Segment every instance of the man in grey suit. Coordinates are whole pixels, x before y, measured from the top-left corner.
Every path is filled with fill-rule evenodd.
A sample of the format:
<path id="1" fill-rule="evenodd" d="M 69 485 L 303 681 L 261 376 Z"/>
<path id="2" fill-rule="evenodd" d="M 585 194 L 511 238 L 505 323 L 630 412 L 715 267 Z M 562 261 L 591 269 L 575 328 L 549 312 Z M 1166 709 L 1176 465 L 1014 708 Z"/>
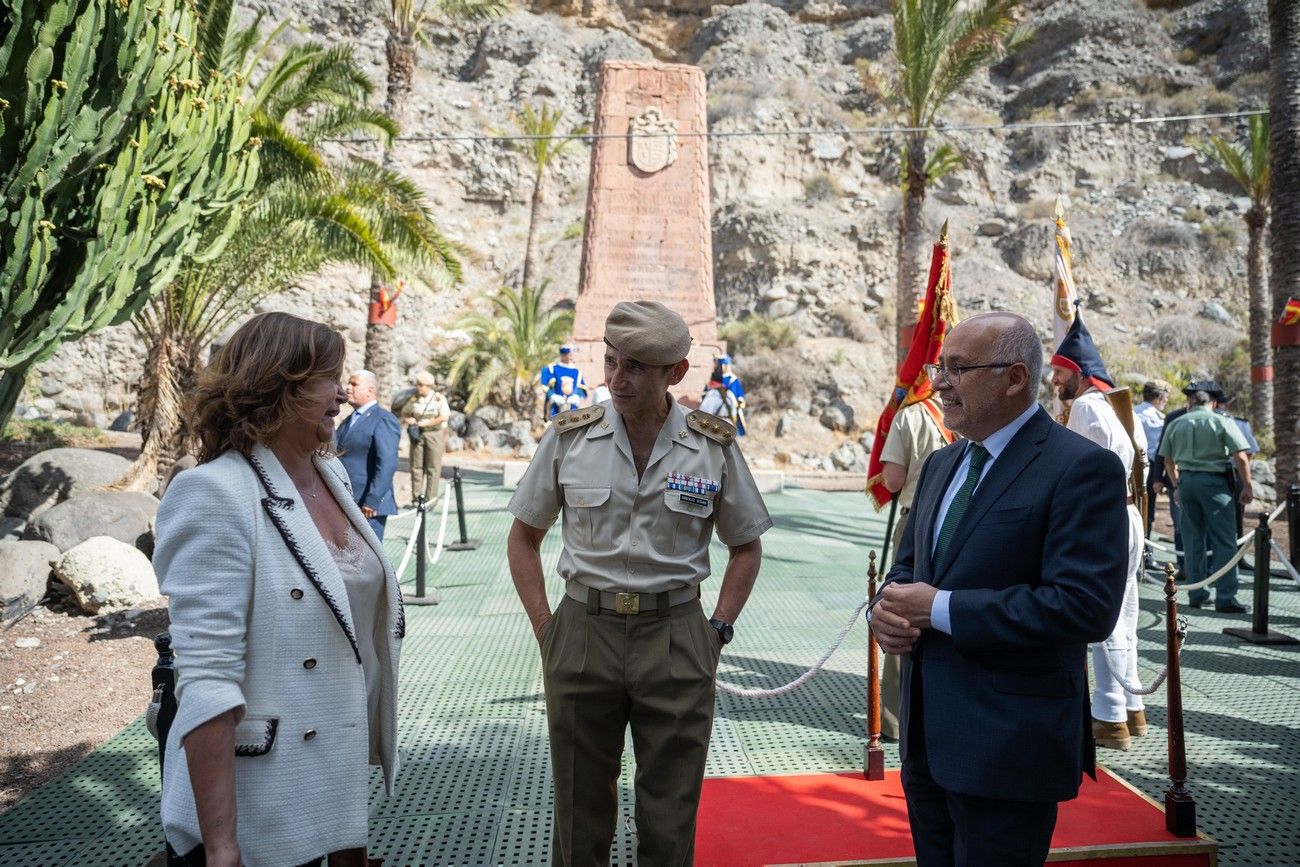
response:
<path id="1" fill-rule="evenodd" d="M 1095 774 L 1085 660 L 1088 643 L 1105 640 L 1117 621 L 1126 581 L 1127 533 L 1124 468 L 1114 454 L 1056 424 L 1036 402 L 1043 364 L 1042 346 L 1031 323 L 1012 313 L 987 313 L 965 320 L 948 336 L 939 363 L 926 368 L 943 407 L 945 426 L 966 438 L 932 454 L 922 469 L 908 527 L 881 593 L 873 600 L 868 620 L 884 651 L 902 655 L 901 774 L 919 867 L 934 865 L 1042 865 L 1048 854 L 1059 801 L 1075 798 L 1083 773 Z"/>

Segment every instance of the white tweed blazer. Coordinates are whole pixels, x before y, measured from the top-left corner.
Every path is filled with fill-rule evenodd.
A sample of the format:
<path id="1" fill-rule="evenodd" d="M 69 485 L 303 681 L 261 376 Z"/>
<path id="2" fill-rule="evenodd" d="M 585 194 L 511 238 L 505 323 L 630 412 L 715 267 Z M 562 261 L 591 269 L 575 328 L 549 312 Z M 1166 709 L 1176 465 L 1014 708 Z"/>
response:
<path id="1" fill-rule="evenodd" d="M 166 839 L 182 855 L 202 843 L 182 740 L 197 726 L 232 708 L 237 712 L 235 760 L 239 842 L 245 866 L 299 864 L 330 851 L 366 845 L 370 747 L 366 687 L 345 586 L 336 565 L 290 478 L 270 450 L 259 445 L 246 457 L 233 451 L 176 476 L 158 510 L 154 564 L 170 609 L 172 645 L 176 654 L 178 713 L 167 741 L 161 810 Z M 346 474 L 337 458 L 314 458 L 328 489 L 354 526 L 381 558 L 387 581 L 374 641 L 382 672 L 376 741 L 389 795 L 398 769 L 396 742 L 396 694 L 400 645 L 405 629 L 401 595 L 391 564 L 350 493 Z"/>

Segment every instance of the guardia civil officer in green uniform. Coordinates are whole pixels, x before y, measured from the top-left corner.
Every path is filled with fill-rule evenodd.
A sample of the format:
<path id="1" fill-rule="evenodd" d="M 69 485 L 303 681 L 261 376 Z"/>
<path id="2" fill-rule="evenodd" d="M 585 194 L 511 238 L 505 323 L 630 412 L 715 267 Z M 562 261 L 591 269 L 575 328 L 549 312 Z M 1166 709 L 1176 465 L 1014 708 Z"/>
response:
<path id="1" fill-rule="evenodd" d="M 559 865 L 607 864 L 617 819 L 617 781 L 626 728 L 631 726 L 637 769 L 635 783 L 638 862 L 645 867 L 692 864 L 696 817 L 714 711 L 714 679 L 719 657 L 760 570 L 761 534 L 773 525 L 735 440 L 735 429 L 717 417 L 681 407 L 667 392 L 686 375 L 691 338 L 685 320 L 659 302 L 619 302 L 606 319 L 604 370 L 612 400 L 555 416 L 508 507 L 516 519 L 509 534 L 509 562 L 514 582 L 541 646 L 556 803 L 552 863 Z M 540 546 L 548 528 L 562 514 L 562 549 L 557 568 L 565 589 L 553 614 L 545 591 Z M 699 585 L 710 575 L 709 544 L 714 531 L 730 550 L 715 609 L 706 616 L 699 600 Z"/>

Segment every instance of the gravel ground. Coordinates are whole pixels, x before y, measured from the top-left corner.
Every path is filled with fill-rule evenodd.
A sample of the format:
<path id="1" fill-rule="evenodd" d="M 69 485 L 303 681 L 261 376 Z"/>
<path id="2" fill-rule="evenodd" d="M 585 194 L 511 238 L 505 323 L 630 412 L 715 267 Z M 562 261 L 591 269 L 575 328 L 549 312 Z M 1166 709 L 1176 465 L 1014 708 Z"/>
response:
<path id="1" fill-rule="evenodd" d="M 0 763 L 0 812 L 8 808 L 32 791 L 53 780 L 141 714 L 150 699 L 150 672 L 157 658 L 151 639 L 169 626 L 165 602 L 161 597 L 141 607 L 99 616 L 85 615 L 61 599 L 39 606 L 0 635 L 0 741 L 5 747 Z"/>

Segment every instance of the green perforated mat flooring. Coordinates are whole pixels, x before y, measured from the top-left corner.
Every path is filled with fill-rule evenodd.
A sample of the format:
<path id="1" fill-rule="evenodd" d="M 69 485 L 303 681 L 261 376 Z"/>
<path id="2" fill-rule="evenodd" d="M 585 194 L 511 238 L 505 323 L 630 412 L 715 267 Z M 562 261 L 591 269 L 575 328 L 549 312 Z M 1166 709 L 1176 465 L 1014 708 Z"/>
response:
<path id="1" fill-rule="evenodd" d="M 508 497 L 495 474 L 470 473 L 465 477 L 468 534 L 484 541 L 476 551 L 443 553 L 431 572 L 442 604 L 408 608 L 400 703 L 402 767 L 395 798 L 384 799 L 378 780 L 372 781 L 371 848 L 390 865 L 538 864 L 549 860 L 550 780 L 539 663 L 535 642 L 515 598 L 505 560 Z M 1219 633 L 1224 625 L 1245 625 L 1244 618 L 1194 610 L 1183 658 L 1185 710 L 1190 772 L 1201 827 L 1220 842 L 1225 865 L 1300 865 L 1300 648 L 1249 646 Z M 803 672 L 829 644 L 865 593 L 865 553 L 883 542 L 884 521 L 859 494 L 790 489 L 766 499 L 777 526 L 765 536 L 763 573 L 722 662 L 720 679 L 749 688 L 781 685 Z M 9 867 L 48 865 L 142 865 L 161 848 L 155 744 L 138 720 L 62 777 L 0 815 L 0 863 Z M 708 770 L 709 775 L 775 774 L 861 768 L 866 680 L 865 631 L 860 623 L 820 676 L 790 695 L 753 700 L 720 694 Z M 1167 785 L 1164 689 L 1149 703 L 1150 733 L 1126 753 L 1103 751 L 1102 758 L 1113 770 L 1158 801 Z M 1164 607 L 1158 588 L 1144 585 L 1140 628 L 1143 681 L 1153 679 L 1163 665 Z M 1300 592 L 1290 580 L 1273 579 L 1272 628 L 1300 637 Z M 614 863 L 633 864 L 630 746 L 626 756 Z M 396 563 L 402 555 L 409 521 L 395 523 L 387 546 Z M 559 553 L 558 531 L 552 531 L 542 551 L 549 570 Z M 897 748 L 886 744 L 888 766 L 897 766 Z M 725 560 L 725 548 L 714 545 L 715 568 Z M 705 583 L 706 609 L 718 581 Z M 1250 600 L 1250 580 L 1244 576 L 1241 599 Z M 413 586 L 413 564 L 402 578 Z M 457 533 L 453 511 L 447 538 Z M 437 512 L 429 530 L 436 541 Z"/>

